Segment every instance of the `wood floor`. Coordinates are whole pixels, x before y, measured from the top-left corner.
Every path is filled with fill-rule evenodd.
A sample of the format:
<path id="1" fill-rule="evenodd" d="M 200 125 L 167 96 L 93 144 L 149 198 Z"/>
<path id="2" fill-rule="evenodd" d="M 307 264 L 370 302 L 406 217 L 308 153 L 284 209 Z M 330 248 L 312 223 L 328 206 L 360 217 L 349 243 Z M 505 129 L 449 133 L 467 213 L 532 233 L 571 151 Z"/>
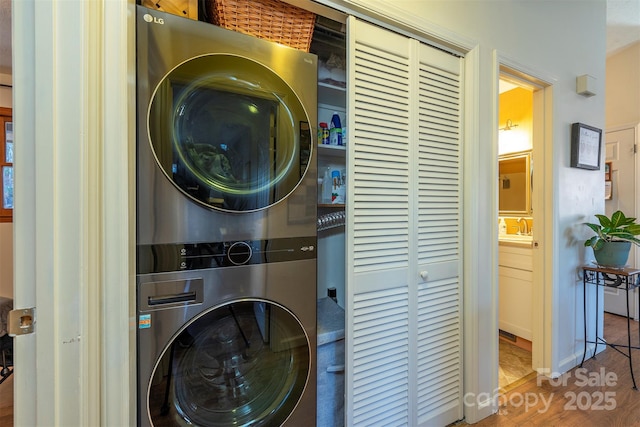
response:
<path id="1" fill-rule="evenodd" d="M 535 374 L 526 381 L 511 389 L 498 399 L 499 412 L 473 425 L 475 427 L 500 426 L 557 426 L 561 427 L 640 426 L 640 391 L 634 390 L 629 368 L 628 359 L 610 347 L 595 357 L 584 362 L 583 369 L 575 368 L 558 379 L 551 381 L 537 378 Z M 612 343 L 626 343 L 626 318 L 605 313 L 605 339 Z M 636 383 L 640 388 L 640 350 L 633 350 L 633 358 Z M 638 346 L 638 322 L 631 321 L 632 345 Z M 469 425 L 463 422 L 455 426 L 464 426 Z"/>
<path id="2" fill-rule="evenodd" d="M 503 426 L 586 427 L 617 426 L 621 427 L 640 426 L 640 391 L 632 390 L 632 382 L 627 359 L 612 348 L 608 348 L 593 359 L 586 360 L 583 370 L 576 368 L 554 381 L 538 380 L 535 375 L 511 389 L 497 401 L 500 405 L 499 412 L 473 425 L 474 427 Z M 7 427 L 13 426 L 13 375 L 0 386 L 0 426 Z M 620 316 L 605 314 L 605 338 L 610 342 L 626 342 L 626 319 Z M 636 383 L 640 386 L 640 350 L 635 350 L 633 355 Z M 632 345 L 638 345 L 638 322 L 632 322 Z M 456 427 L 469 425 L 461 421 Z"/>

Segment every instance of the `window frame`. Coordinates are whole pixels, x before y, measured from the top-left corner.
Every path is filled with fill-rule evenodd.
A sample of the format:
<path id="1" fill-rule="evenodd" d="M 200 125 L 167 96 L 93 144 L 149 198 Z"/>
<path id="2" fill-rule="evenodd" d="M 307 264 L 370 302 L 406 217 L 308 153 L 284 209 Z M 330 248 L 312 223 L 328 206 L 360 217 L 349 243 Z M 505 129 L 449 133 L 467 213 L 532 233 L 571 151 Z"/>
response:
<path id="1" fill-rule="evenodd" d="M 14 163 L 6 161 L 6 132 L 5 124 L 13 121 L 12 118 L 12 108 L 0 107 L 0 119 L 2 131 L 1 132 L 2 135 L 0 139 L 0 171 L 2 171 L 4 167 L 8 166 L 13 167 Z M 13 208 L 4 208 L 0 203 L 0 223 L 13 222 Z M 4 188 L 4 176 L 0 175 L 2 177 L 0 181 L 2 184 L 2 192 Z"/>

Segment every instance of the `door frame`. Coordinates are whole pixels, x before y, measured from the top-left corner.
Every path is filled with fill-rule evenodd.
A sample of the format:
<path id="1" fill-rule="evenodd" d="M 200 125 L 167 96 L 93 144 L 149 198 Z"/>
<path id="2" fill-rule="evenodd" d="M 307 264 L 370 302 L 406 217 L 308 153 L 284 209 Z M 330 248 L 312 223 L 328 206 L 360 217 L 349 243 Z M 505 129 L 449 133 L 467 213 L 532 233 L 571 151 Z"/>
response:
<path id="1" fill-rule="evenodd" d="M 532 367 L 540 375 L 552 375 L 553 335 L 552 323 L 553 315 L 553 249 L 552 245 L 554 224 L 553 217 L 554 195 L 552 183 L 553 171 L 553 143 L 552 130 L 553 86 L 556 79 L 546 73 L 521 64 L 494 50 L 496 88 L 502 75 L 507 75 L 512 79 L 533 90 L 533 125 L 532 158 L 535 163 L 535 180 L 532 197 L 533 217 L 535 222 L 533 237 L 533 274 Z M 498 314 L 499 284 L 497 279 L 494 284 L 494 294 L 493 309 L 497 324 Z M 498 163 L 497 154 L 498 140 L 496 131 L 494 145 L 496 154 L 494 183 L 498 180 Z M 495 127 L 498 128 L 498 109 L 495 113 Z M 495 90 L 496 105 L 498 105 L 499 90 Z M 500 363 L 497 352 L 494 362 L 496 366 Z M 499 189 L 495 186 L 496 198 Z M 497 246 L 498 236 L 496 232 L 495 237 Z M 494 218 L 498 217 L 498 207 Z M 497 256 L 495 261 L 496 269 L 498 261 Z M 498 380 L 496 376 L 496 390 Z"/>
<path id="2" fill-rule="evenodd" d="M 14 233 L 14 298 L 14 309 L 35 307 L 35 333 L 15 338 L 14 421 L 15 425 L 135 425 L 135 331 L 134 324 L 135 278 L 135 200 L 131 189 L 135 188 L 135 94 L 135 2 L 131 0 L 97 0 L 90 2 L 14 2 L 12 7 L 14 132 L 16 139 Z"/>

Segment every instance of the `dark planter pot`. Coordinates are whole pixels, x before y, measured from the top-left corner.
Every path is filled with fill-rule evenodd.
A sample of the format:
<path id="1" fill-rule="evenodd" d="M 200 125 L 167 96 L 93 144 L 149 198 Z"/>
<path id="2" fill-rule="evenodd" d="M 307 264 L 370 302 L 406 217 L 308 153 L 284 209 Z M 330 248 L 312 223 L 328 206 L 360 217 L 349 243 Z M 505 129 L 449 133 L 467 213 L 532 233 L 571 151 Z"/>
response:
<path id="1" fill-rule="evenodd" d="M 612 242 L 607 242 L 598 250 L 594 250 L 594 255 L 598 264 L 598 265 L 606 267 L 614 267 L 618 268 L 626 265 L 631 246 L 631 242 L 621 241 L 616 241 Z"/>

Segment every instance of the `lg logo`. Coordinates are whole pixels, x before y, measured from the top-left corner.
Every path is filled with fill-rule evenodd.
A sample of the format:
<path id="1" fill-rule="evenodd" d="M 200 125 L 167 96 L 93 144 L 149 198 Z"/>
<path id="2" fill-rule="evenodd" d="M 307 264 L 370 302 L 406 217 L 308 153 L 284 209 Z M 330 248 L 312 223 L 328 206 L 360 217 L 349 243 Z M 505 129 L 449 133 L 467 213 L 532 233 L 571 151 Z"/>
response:
<path id="1" fill-rule="evenodd" d="M 144 14 L 143 18 L 146 22 L 151 23 L 164 24 L 164 20 L 161 18 L 156 18 L 149 14 Z"/>

